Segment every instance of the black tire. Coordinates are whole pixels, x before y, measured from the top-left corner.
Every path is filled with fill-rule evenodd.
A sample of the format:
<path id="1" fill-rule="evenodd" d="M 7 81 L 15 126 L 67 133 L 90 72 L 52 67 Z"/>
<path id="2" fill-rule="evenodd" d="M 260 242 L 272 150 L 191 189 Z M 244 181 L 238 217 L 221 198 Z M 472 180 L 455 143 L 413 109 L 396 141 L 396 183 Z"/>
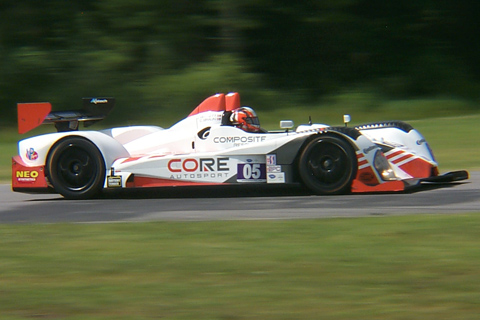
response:
<path id="1" fill-rule="evenodd" d="M 356 175 L 357 169 L 357 164 L 356 155 L 350 143 L 339 137 L 330 135 L 317 137 L 313 140 L 305 147 L 300 156 L 299 161 L 299 172 L 302 182 L 313 192 L 317 194 L 339 194 L 350 193 L 352 182 Z"/>
<path id="2" fill-rule="evenodd" d="M 86 199 L 94 197 L 102 190 L 105 179 L 105 163 L 101 153 L 95 145 L 87 139 L 79 137 L 68 137 L 58 142 L 54 145 L 49 153 L 47 160 L 47 176 L 56 191 L 68 199 Z"/>

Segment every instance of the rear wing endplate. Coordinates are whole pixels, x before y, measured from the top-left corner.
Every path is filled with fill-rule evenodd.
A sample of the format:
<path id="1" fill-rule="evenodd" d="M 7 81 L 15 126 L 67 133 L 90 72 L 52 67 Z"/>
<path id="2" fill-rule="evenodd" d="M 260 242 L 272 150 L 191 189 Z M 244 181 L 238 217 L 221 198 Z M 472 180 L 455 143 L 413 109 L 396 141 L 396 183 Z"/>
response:
<path id="1" fill-rule="evenodd" d="M 81 110 L 65 111 L 51 111 L 52 108 L 50 102 L 32 103 L 17 103 L 18 127 L 18 131 L 21 135 L 37 127 L 42 124 L 54 124 L 58 132 L 75 131 L 79 129 L 79 123 L 83 123 L 83 127 L 87 127 L 97 122 L 102 120 L 110 113 L 114 106 L 115 102 L 115 98 L 83 98 L 83 107 Z"/>

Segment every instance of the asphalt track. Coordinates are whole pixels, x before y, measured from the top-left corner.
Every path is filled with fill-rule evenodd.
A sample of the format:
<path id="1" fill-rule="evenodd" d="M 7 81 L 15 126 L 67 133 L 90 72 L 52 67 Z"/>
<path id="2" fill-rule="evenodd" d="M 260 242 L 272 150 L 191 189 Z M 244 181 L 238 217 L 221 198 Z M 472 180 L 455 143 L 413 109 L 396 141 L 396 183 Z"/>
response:
<path id="1" fill-rule="evenodd" d="M 108 193 L 99 199 L 78 201 L 66 200 L 55 194 L 40 195 L 24 194 L 12 192 L 9 185 L 0 185 L 0 223 L 91 223 L 114 222 L 166 221 L 239 220 L 285 219 L 310 219 L 332 217 L 353 217 L 410 214 L 449 214 L 473 212 L 480 212 L 480 172 L 472 172 L 469 180 L 446 185 L 425 185 L 410 191 L 401 193 L 367 194 L 360 194 L 336 196 L 313 196 L 300 187 L 280 188 L 279 186 L 259 187 L 249 186 L 245 187 L 229 186 L 194 188 L 175 188 Z"/>

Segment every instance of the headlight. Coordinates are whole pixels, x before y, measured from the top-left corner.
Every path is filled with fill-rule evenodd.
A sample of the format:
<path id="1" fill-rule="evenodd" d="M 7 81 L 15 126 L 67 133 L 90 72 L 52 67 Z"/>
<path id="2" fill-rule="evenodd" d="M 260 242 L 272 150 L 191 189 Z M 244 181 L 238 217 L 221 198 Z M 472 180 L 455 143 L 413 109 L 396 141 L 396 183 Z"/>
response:
<path id="1" fill-rule="evenodd" d="M 374 159 L 374 166 L 377 172 L 381 177 L 384 181 L 393 180 L 397 180 L 397 179 L 394 173 L 389 164 L 387 159 L 383 153 L 383 152 L 379 150 L 379 151 L 376 152 Z"/>

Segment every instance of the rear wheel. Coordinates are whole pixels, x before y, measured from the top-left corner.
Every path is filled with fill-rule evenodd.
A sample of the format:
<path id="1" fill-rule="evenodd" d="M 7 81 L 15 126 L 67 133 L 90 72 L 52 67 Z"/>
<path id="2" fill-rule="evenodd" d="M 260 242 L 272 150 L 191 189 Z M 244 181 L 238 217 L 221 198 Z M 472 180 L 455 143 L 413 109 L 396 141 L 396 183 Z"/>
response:
<path id="1" fill-rule="evenodd" d="M 91 198 L 98 194 L 103 187 L 105 176 L 105 164 L 102 156 L 99 150 L 92 142 L 80 137 L 69 137 L 57 143 L 50 152 L 47 159 L 47 175 L 56 192 L 61 194 L 68 199 L 84 199 Z"/>
<path id="2" fill-rule="evenodd" d="M 302 182 L 311 190 L 317 194 L 340 194 L 350 192 L 352 182 L 356 174 L 357 166 L 356 155 L 351 144 L 339 137 L 333 136 L 320 136 L 309 143 L 305 148 L 301 154 L 299 162 L 299 172 Z"/>

